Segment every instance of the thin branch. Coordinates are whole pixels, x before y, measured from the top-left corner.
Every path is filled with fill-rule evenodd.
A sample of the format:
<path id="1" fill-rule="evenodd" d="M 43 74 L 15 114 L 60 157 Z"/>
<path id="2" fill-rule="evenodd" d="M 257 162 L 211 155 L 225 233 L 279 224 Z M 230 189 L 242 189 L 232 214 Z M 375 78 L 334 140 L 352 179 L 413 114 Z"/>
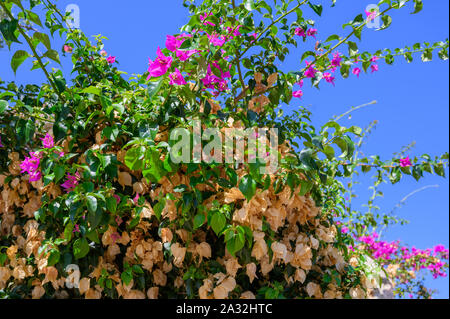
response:
<path id="1" fill-rule="evenodd" d="M 50 83 L 50 84 L 58 96 L 62 101 L 66 101 L 65 100 L 60 94 L 57 88 L 55 83 L 54 83 L 46 69 L 44 64 L 41 58 L 36 51 L 31 40 L 27 34 L 25 33 L 20 25 L 18 25 L 18 29 L 22 36 L 24 37 L 38 62 L 45 75 Z M 11 20 L 14 20 L 15 18 L 2 2 L 0 2 L 0 5 L 4 10 Z"/>

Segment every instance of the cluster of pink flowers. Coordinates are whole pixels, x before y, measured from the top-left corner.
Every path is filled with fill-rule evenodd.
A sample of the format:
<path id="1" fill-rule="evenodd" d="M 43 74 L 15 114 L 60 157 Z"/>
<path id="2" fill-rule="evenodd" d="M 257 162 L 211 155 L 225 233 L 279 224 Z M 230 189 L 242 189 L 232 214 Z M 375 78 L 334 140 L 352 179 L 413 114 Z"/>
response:
<path id="1" fill-rule="evenodd" d="M 21 162 L 20 166 L 22 175 L 24 172 L 30 175 L 29 182 L 34 182 L 40 180 L 43 175 L 39 169 L 40 163 L 42 156 L 40 152 L 29 152 L 30 157 L 25 157 L 24 161 Z M 55 145 L 53 137 L 47 133 L 44 138 L 41 139 L 44 149 L 52 149 Z"/>
<path id="2" fill-rule="evenodd" d="M 443 277 L 447 276 L 445 269 L 448 266 L 442 260 L 449 260 L 449 250 L 442 245 L 438 245 L 433 248 L 423 250 L 415 248 L 401 247 L 398 241 L 394 242 L 388 242 L 379 240 L 379 236 L 376 232 L 370 235 L 358 237 L 357 240 L 364 244 L 365 248 L 370 251 L 373 257 L 385 261 L 390 261 L 395 260 L 399 262 L 409 269 L 417 271 L 425 269 L 429 270 L 432 274 L 433 278 Z"/>
<path id="3" fill-rule="evenodd" d="M 76 171 L 75 175 L 67 174 L 67 178 L 65 182 L 62 184 L 60 185 L 67 191 L 65 192 L 70 192 L 74 190 L 79 183 L 79 181 L 81 178 L 80 174 L 77 172 Z"/>
<path id="4" fill-rule="evenodd" d="M 318 31 L 318 30 L 314 28 L 309 28 L 311 29 L 306 30 L 302 28 L 296 28 L 295 31 L 295 35 L 305 38 L 308 36 L 310 36 L 314 38 L 317 38 L 315 37 Z"/>
<path id="5" fill-rule="evenodd" d="M 410 159 L 408 155 L 406 158 L 402 159 L 400 159 L 400 166 L 403 167 L 408 167 L 412 166 L 411 160 Z"/>
<path id="6" fill-rule="evenodd" d="M 22 175 L 24 173 L 28 173 L 30 177 L 28 181 L 33 182 L 40 180 L 42 176 L 42 174 L 40 170 L 39 169 L 41 157 L 39 152 L 30 152 L 30 157 L 25 157 L 25 160 L 21 162 L 20 166 Z"/>
<path id="7" fill-rule="evenodd" d="M 199 50 L 186 50 L 180 49 L 186 39 L 194 36 L 191 34 L 182 34 L 177 36 L 167 35 L 165 45 L 167 50 L 173 53 L 166 56 L 160 48 L 157 49 L 157 56 L 154 61 L 149 58 L 148 76 L 147 80 L 163 76 L 169 72 L 170 85 L 178 86 L 187 84 L 183 68 L 179 68 L 175 67 L 171 73 L 171 68 L 180 62 L 184 62 L 188 60 L 196 54 L 201 53 Z M 243 36 L 240 30 L 243 25 L 238 25 L 234 27 L 229 26 L 218 32 L 219 26 L 207 20 L 213 13 L 205 13 L 200 15 L 200 19 L 206 27 L 214 27 L 215 31 L 209 32 L 200 29 L 193 31 L 197 34 L 202 33 L 207 35 L 210 45 L 221 48 L 229 41 L 238 37 Z M 215 61 L 207 66 L 207 71 L 204 77 L 200 79 L 203 85 L 205 90 L 211 90 L 212 95 L 217 96 L 221 93 L 229 89 L 229 81 L 231 77 L 229 70 L 224 70 L 220 67 L 219 61 Z M 258 36 L 257 32 L 249 35 L 256 40 Z M 311 36 L 315 35 L 314 29 L 308 31 Z M 222 57 L 226 61 L 227 57 Z M 222 54 L 226 51 L 221 50 Z M 217 68 L 217 71 L 212 68 Z M 229 66 L 231 70 L 231 63 Z"/>

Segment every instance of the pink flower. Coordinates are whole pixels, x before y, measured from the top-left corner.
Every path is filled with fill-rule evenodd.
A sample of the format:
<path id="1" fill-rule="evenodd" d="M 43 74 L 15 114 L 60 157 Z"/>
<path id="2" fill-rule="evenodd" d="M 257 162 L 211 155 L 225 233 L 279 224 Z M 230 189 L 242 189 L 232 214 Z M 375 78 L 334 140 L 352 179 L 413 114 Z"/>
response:
<path id="1" fill-rule="evenodd" d="M 175 37 L 170 35 L 167 35 L 166 40 L 166 48 L 170 51 L 174 52 L 179 48 L 180 48 L 182 44 L 185 41 L 179 40 Z"/>
<path id="2" fill-rule="evenodd" d="M 120 196 L 119 196 L 115 194 L 113 196 L 116 200 L 116 201 L 118 205 L 121 201 L 121 200 Z"/>
<path id="3" fill-rule="evenodd" d="M 157 53 L 157 58 L 153 61 L 149 59 L 149 65 L 148 72 L 150 73 L 147 79 L 149 79 L 152 77 L 159 77 L 167 73 L 168 70 L 171 66 L 173 59 L 164 55 L 159 47 L 158 46 Z"/>
<path id="4" fill-rule="evenodd" d="M 1 141 L 1 135 L 0 137 L 0 147 L 4 147 L 4 146 Z"/>
<path id="5" fill-rule="evenodd" d="M 301 89 L 303 87 L 304 83 L 303 79 L 302 79 L 297 83 L 300 87 Z"/>
<path id="6" fill-rule="evenodd" d="M 200 20 L 203 21 L 208 18 L 208 17 L 212 15 L 212 13 L 204 13 L 206 14 L 201 14 L 200 16 Z M 215 24 L 209 21 L 207 21 L 203 23 L 205 24 L 204 25 L 216 26 L 215 25 Z"/>
<path id="7" fill-rule="evenodd" d="M 123 221 L 121 217 L 119 216 L 118 215 L 115 219 L 116 222 L 119 227 L 121 225 Z"/>
<path id="8" fill-rule="evenodd" d="M 185 85 L 186 83 L 186 82 L 181 73 L 179 69 L 177 67 L 174 72 L 169 75 L 170 81 L 170 85 Z"/>
<path id="9" fill-rule="evenodd" d="M 372 66 L 371 64 L 371 72 L 373 73 L 379 70 L 379 66 L 377 64 L 373 64 Z"/>
<path id="10" fill-rule="evenodd" d="M 107 56 L 107 52 L 105 50 L 101 50 L 100 52 L 100 56 L 101 55 L 105 57 Z"/>
<path id="11" fill-rule="evenodd" d="M 212 45 L 221 47 L 222 46 L 224 45 L 226 41 L 225 37 L 217 34 L 212 34 L 214 35 L 208 35 L 208 38 Z"/>
<path id="12" fill-rule="evenodd" d="M 33 182 L 40 180 L 42 176 L 41 172 L 39 171 L 40 159 L 40 153 L 30 152 L 30 157 L 25 157 L 25 160 L 21 162 L 20 166 L 21 170 L 21 173 L 28 173 L 30 177 L 28 181 Z"/>
<path id="13" fill-rule="evenodd" d="M 400 166 L 403 167 L 408 167 L 412 166 L 411 160 L 410 160 L 409 156 L 403 159 L 400 159 Z"/>
<path id="14" fill-rule="evenodd" d="M 176 56 L 178 57 L 180 61 L 185 61 L 189 59 L 192 55 L 196 53 L 196 50 L 189 50 L 185 51 L 181 50 L 177 50 L 176 52 Z"/>
<path id="15" fill-rule="evenodd" d="M 295 35 L 303 37 L 306 37 L 305 30 L 302 28 L 296 28 L 295 31 Z"/>
<path id="16" fill-rule="evenodd" d="M 293 91 L 293 97 L 297 98 L 301 98 L 303 95 L 303 91 L 301 90 L 296 90 L 298 91 Z"/>
<path id="17" fill-rule="evenodd" d="M 110 56 L 107 58 L 107 62 L 110 64 L 112 64 L 116 62 L 116 57 L 114 56 Z"/>
<path id="18" fill-rule="evenodd" d="M 63 152 L 61 152 L 57 155 L 59 155 L 59 158 L 64 157 L 65 153 Z"/>
<path id="19" fill-rule="evenodd" d="M 361 72 L 361 69 L 357 67 L 355 67 L 352 72 L 352 73 L 358 77 L 358 79 Z"/>
<path id="20" fill-rule="evenodd" d="M 115 232 L 111 234 L 111 239 L 114 245 L 116 242 L 116 241 L 120 239 L 121 237 L 119 233 L 117 232 Z"/>
<path id="21" fill-rule="evenodd" d="M 334 81 L 335 81 L 335 77 L 333 77 L 331 73 L 327 72 L 326 71 L 323 75 L 323 78 L 327 81 L 325 82 L 332 83 L 334 87 L 335 84 Z"/>
<path id="22" fill-rule="evenodd" d="M 41 140 L 43 143 L 44 148 L 50 149 L 54 147 L 54 141 L 53 137 L 49 134 L 47 133 L 45 137 L 42 139 Z"/>
<path id="23" fill-rule="evenodd" d="M 64 52 L 68 53 L 72 53 L 73 48 L 72 47 L 68 45 L 64 45 L 64 46 L 63 48 Z"/>
<path id="24" fill-rule="evenodd" d="M 373 21 L 377 15 L 377 12 L 375 11 L 370 12 L 366 10 L 365 11 L 368 21 Z"/>
<path id="25" fill-rule="evenodd" d="M 332 58 L 331 64 L 333 67 L 337 67 L 341 66 L 341 63 L 342 59 L 340 53 L 334 53 L 333 56 L 333 60 Z"/>
<path id="26" fill-rule="evenodd" d="M 307 33 L 308 36 L 312 36 L 312 37 L 316 38 L 315 35 L 317 34 L 318 30 L 314 28 L 312 28 L 308 30 Z"/>
<path id="27" fill-rule="evenodd" d="M 316 65 L 312 65 L 310 62 L 306 61 L 306 63 L 308 67 L 304 74 L 307 78 L 314 78 L 317 71 L 316 71 L 314 67 Z"/>
<path id="28" fill-rule="evenodd" d="M 81 232 L 78 224 L 75 224 L 74 226 L 73 233 L 80 233 Z"/>
<path id="29" fill-rule="evenodd" d="M 133 201 L 137 206 L 139 198 L 139 193 L 136 193 L 136 195 L 134 199 L 133 200 Z"/>
<path id="30" fill-rule="evenodd" d="M 67 174 L 67 178 L 65 182 L 62 184 L 60 185 L 67 191 L 65 192 L 69 192 L 73 191 L 78 184 L 81 177 L 79 173 L 77 172 L 73 175 Z"/>
<path id="31" fill-rule="evenodd" d="M 347 227 L 342 227 L 341 232 L 345 234 L 349 232 L 349 228 Z"/>
<path id="32" fill-rule="evenodd" d="M 256 32 L 249 35 L 252 36 L 256 42 L 258 35 Z"/>
<path id="33" fill-rule="evenodd" d="M 377 56 L 373 56 L 370 61 L 372 62 L 376 62 L 377 61 L 381 59 Z"/>

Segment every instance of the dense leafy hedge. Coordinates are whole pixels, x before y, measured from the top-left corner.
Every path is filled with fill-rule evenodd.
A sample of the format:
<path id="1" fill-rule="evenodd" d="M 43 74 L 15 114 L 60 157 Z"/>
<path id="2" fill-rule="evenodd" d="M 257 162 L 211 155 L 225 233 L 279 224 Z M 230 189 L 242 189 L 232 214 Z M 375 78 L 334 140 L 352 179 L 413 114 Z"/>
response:
<path id="1" fill-rule="evenodd" d="M 101 35 L 92 44 L 81 31 L 65 28 L 63 16 L 49 0 L 7 0 L 0 3 L 10 19 L 1 21 L 1 31 L 7 44 L 12 45 L 20 39 L 30 47 L 14 52 L 11 65 L 15 71 L 27 58 L 33 58 L 34 69 L 42 69 L 49 80 L 47 84 L 19 86 L 13 83 L 1 83 L 0 103 L 0 295 L 12 298 L 78 298 L 323 298 L 364 298 L 377 283 L 380 269 L 366 269 L 367 249 L 348 249 L 355 241 L 335 220 L 348 217 L 344 207 L 345 186 L 339 181 L 361 168 L 364 172 L 376 170 L 379 183 L 387 177 L 395 184 L 405 173 L 420 179 L 425 172 L 443 175 L 448 156 L 382 161 L 378 158 L 356 158 L 354 139 L 365 134 L 359 127 L 344 128 L 333 119 L 318 131 L 310 124 L 308 111 L 302 108 L 291 116 L 283 116 L 278 106 L 304 94 L 293 86 L 303 86 L 303 79 L 311 79 L 313 86 L 336 80 L 332 73 L 339 69 L 344 78 L 370 69 L 375 72 L 380 58 L 391 64 L 399 54 L 411 61 L 412 53 L 420 51 L 425 61 L 438 48 L 441 59 L 447 56 L 448 42 L 374 53 L 360 53 L 350 36 L 360 37 L 367 20 L 360 14 L 347 27 L 352 29 L 347 37 L 331 36 L 314 51 L 305 51 L 303 58 L 312 58 L 301 71 L 282 73 L 276 66 L 275 61 L 283 61 L 291 46 L 315 36 L 314 21 L 303 17 L 303 11 L 321 15 L 323 6 L 306 1 L 284 1 L 274 8 L 264 1 L 204 1 L 199 5 L 185 1 L 193 16 L 180 35 L 167 37 L 166 48 L 159 49 L 146 74 L 126 78 L 117 68 L 116 57 L 106 54 Z M 224 133 L 226 128 L 277 127 L 280 145 L 273 154 L 268 148 L 266 157 L 277 156 L 279 167 L 274 173 L 262 174 L 259 169 L 268 163 L 261 160 L 251 163 L 196 163 L 176 164 L 169 155 L 176 142 L 168 137 L 174 128 L 185 128 L 192 133 L 195 119 L 200 120 L 203 129 L 214 127 Z M 63 55 L 72 57 L 74 78 L 68 81 L 59 70 L 47 71 L 47 60 L 59 63 L 59 53 L 51 47 L 50 37 L 41 28 L 64 37 Z M 386 11 L 403 7 L 410 1 L 382 1 L 384 29 L 390 25 Z M 364 225 L 376 224 L 375 220 L 364 219 L 355 224 L 355 233 L 365 234 Z M 348 45 L 349 56 L 335 51 L 341 45 Z M 46 11 L 44 24 L 36 12 L 41 9 Z M 38 55 L 36 46 L 44 47 L 46 54 Z M 420 11 L 422 1 L 415 1 L 415 11 Z M 14 17 L 11 7 L 21 12 Z M 296 19 L 288 20 L 291 13 L 296 13 Z"/>

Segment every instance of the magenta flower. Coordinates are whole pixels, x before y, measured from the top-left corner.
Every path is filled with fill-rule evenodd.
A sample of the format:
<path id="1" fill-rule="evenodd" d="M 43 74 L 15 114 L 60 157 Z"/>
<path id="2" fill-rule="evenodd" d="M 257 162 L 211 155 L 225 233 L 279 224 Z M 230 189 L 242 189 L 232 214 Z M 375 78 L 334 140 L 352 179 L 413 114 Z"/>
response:
<path id="1" fill-rule="evenodd" d="M 412 166 L 412 164 L 410 160 L 409 156 L 403 159 L 400 159 L 400 166 L 403 167 L 408 167 Z"/>
<path id="2" fill-rule="evenodd" d="M 295 35 L 302 37 L 306 37 L 305 30 L 302 28 L 296 28 L 295 31 Z"/>
<path id="3" fill-rule="evenodd" d="M 149 79 L 152 77 L 159 77 L 167 73 L 168 70 L 171 66 L 173 60 L 172 57 L 168 57 L 164 55 L 159 47 L 158 46 L 157 53 L 157 58 L 153 61 L 149 59 L 149 65 L 148 72 L 150 73 L 147 79 Z"/>
<path id="4" fill-rule="evenodd" d="M 377 61 L 381 59 L 377 56 L 373 56 L 370 61 L 372 62 L 376 62 Z"/>
<path id="5" fill-rule="evenodd" d="M 365 9 L 366 16 L 368 21 L 372 21 L 376 18 L 377 14 L 377 12 L 375 11 L 370 12 L 366 10 Z"/>
<path id="6" fill-rule="evenodd" d="M 312 36 L 312 37 L 316 38 L 315 35 L 317 34 L 318 30 L 314 28 L 312 28 L 308 30 L 307 33 L 308 36 Z"/>
<path id="7" fill-rule="evenodd" d="M 174 52 L 179 48 L 180 48 L 182 44 L 184 41 L 176 39 L 178 38 L 170 35 L 167 35 L 166 40 L 166 48 L 170 51 Z"/>
<path id="8" fill-rule="evenodd" d="M 349 232 L 349 228 L 347 227 L 342 227 L 341 232 L 345 234 Z"/>
<path id="9" fill-rule="evenodd" d="M 121 201 L 121 200 L 120 196 L 119 196 L 115 194 L 113 196 L 116 200 L 116 201 L 118 205 Z"/>
<path id="10" fill-rule="evenodd" d="M 42 139 L 41 140 L 43 143 L 44 148 L 50 149 L 54 147 L 54 141 L 53 137 L 49 134 L 47 133 L 45 137 Z"/>
<path id="11" fill-rule="evenodd" d="M 1 135 L 0 137 L 0 147 L 4 147 L 4 146 L 1 141 Z"/>
<path id="12" fill-rule="evenodd" d="M 358 79 L 361 72 L 361 69 L 357 67 L 355 67 L 352 72 L 352 73 L 358 77 Z"/>
<path id="13" fill-rule="evenodd" d="M 339 54 L 338 52 L 333 54 L 333 58 L 331 62 L 331 64 L 333 67 L 337 67 L 341 66 L 342 56 L 341 58 L 340 52 Z"/>
<path id="14" fill-rule="evenodd" d="M 378 71 L 379 70 L 379 66 L 377 64 L 373 64 L 372 66 L 371 64 L 371 72 L 373 73 Z"/>
<path id="15" fill-rule="evenodd" d="M 187 50 L 185 51 L 181 50 L 177 50 L 176 52 L 176 56 L 178 57 L 180 61 L 185 61 L 189 59 L 192 55 L 196 53 L 196 50 Z"/>
<path id="16" fill-rule="evenodd" d="M 304 74 L 307 78 L 314 78 L 315 76 L 317 71 L 316 71 L 314 67 L 316 65 L 313 65 L 307 61 L 306 62 L 306 63 L 308 67 Z"/>
<path id="17" fill-rule="evenodd" d="M 256 42 L 258 35 L 256 32 L 249 35 L 252 36 Z"/>
<path id="18" fill-rule="evenodd" d="M 33 182 L 40 180 L 42 176 L 41 172 L 39 171 L 40 159 L 40 153 L 30 152 L 30 157 L 25 157 L 25 160 L 21 162 L 20 166 L 21 170 L 21 173 L 28 173 L 30 177 L 28 181 Z"/>
<path id="19" fill-rule="evenodd" d="M 334 81 L 335 81 L 335 77 L 333 77 L 331 73 L 327 72 L 326 71 L 323 75 L 323 78 L 327 81 L 325 82 L 332 83 L 334 87 L 335 84 Z"/>
<path id="20" fill-rule="evenodd" d="M 206 14 L 201 14 L 200 16 L 200 20 L 203 21 L 208 18 L 208 17 L 212 15 L 212 13 L 204 13 Z M 209 21 L 207 21 L 203 23 L 205 24 L 204 25 L 216 26 L 215 25 L 215 24 Z"/>
<path id="21" fill-rule="evenodd" d="M 139 198 L 139 193 L 136 193 L 136 195 L 134 199 L 133 200 L 133 201 L 137 206 Z"/>
<path id="22" fill-rule="evenodd" d="M 64 46 L 63 48 L 64 52 L 68 53 L 72 53 L 73 48 L 72 47 L 68 45 L 64 45 Z"/>
<path id="23" fill-rule="evenodd" d="M 123 221 L 121 217 L 119 216 L 118 215 L 115 219 L 116 222 L 119 227 L 121 225 Z"/>
<path id="24" fill-rule="evenodd" d="M 78 224 L 75 224 L 74 226 L 73 233 L 80 233 L 81 232 Z"/>
<path id="25" fill-rule="evenodd" d="M 81 177 L 79 173 L 77 172 L 73 175 L 67 174 L 67 178 L 65 182 L 62 184 L 60 185 L 67 191 L 65 192 L 69 192 L 73 191 L 78 184 Z"/>
<path id="26" fill-rule="evenodd" d="M 212 34 L 214 35 L 208 35 L 208 38 L 212 45 L 221 47 L 222 46 L 225 44 L 226 40 L 227 39 L 223 36 L 216 34 Z"/>
<path id="27" fill-rule="evenodd" d="M 301 89 L 303 87 L 304 83 L 303 79 L 302 79 L 298 82 L 297 83 L 300 87 Z"/>
<path id="28" fill-rule="evenodd" d="M 109 64 L 112 64 L 116 62 L 116 57 L 114 56 L 110 56 L 106 59 Z"/>
<path id="29" fill-rule="evenodd" d="M 303 91 L 301 90 L 296 90 L 298 91 L 293 91 L 293 97 L 297 98 L 301 98 L 303 95 Z"/>
<path id="30" fill-rule="evenodd" d="M 170 85 L 185 85 L 186 83 L 186 82 L 181 73 L 179 69 L 177 67 L 174 72 L 169 75 L 170 81 Z"/>

